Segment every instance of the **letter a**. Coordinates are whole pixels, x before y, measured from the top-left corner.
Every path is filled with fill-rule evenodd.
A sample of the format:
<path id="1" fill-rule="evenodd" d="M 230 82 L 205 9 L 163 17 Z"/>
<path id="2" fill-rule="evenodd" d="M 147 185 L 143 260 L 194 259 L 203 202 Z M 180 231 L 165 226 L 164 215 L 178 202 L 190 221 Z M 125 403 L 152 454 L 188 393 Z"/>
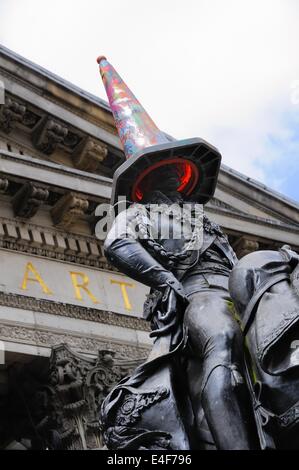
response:
<path id="1" fill-rule="evenodd" d="M 51 291 L 43 280 L 38 272 L 34 266 L 31 262 L 28 262 L 26 266 L 25 272 L 23 280 L 21 287 L 23 290 L 27 290 L 27 285 L 28 281 L 32 282 L 36 282 L 39 283 L 42 288 L 43 292 L 46 294 L 53 294 L 53 292 Z M 29 273 L 33 273 L 34 277 L 29 277 Z"/>

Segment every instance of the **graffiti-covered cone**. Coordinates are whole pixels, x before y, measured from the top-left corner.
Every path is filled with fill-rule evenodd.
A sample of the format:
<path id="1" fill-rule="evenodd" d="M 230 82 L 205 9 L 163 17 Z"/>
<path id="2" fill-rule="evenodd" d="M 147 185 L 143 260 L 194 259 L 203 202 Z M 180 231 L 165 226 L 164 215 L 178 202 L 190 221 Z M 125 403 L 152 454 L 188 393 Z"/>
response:
<path id="1" fill-rule="evenodd" d="M 118 132 L 121 141 L 125 152 L 126 158 L 129 158 L 141 150 L 150 146 L 169 142 L 165 135 L 159 129 L 137 99 L 110 63 L 109 63 L 105 57 L 99 57 L 98 61 L 102 78 Z"/>
<path id="2" fill-rule="evenodd" d="M 145 192 L 148 188 L 149 174 L 159 168 L 170 165 L 174 168 L 179 177 L 180 183 L 176 189 L 185 195 L 185 198 L 205 204 L 214 195 L 221 159 L 221 155 L 217 149 L 202 139 L 196 138 L 181 140 L 173 140 L 167 137 L 157 126 L 111 64 L 107 60 L 105 56 L 100 56 L 97 60 L 115 123 L 127 160 L 114 172 L 112 192 L 112 204 L 116 204 L 119 198 L 125 198 L 129 201 L 137 202 L 142 200 Z"/>

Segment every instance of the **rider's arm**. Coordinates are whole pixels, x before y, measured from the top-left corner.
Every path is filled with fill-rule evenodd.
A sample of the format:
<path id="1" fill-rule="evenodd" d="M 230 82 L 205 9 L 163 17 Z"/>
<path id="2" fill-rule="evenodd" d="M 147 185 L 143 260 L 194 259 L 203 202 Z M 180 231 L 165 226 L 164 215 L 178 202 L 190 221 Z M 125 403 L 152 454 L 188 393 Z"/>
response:
<path id="1" fill-rule="evenodd" d="M 120 213 L 116 218 L 108 234 L 104 244 L 104 251 L 107 258 L 113 266 L 117 267 L 119 270 L 133 279 L 144 284 L 162 291 L 168 286 L 172 287 L 178 294 L 183 295 L 183 290 L 181 284 L 171 272 L 165 268 L 155 259 L 149 254 L 139 241 L 133 228 L 136 220 L 137 210 L 133 205 L 130 208 Z"/>

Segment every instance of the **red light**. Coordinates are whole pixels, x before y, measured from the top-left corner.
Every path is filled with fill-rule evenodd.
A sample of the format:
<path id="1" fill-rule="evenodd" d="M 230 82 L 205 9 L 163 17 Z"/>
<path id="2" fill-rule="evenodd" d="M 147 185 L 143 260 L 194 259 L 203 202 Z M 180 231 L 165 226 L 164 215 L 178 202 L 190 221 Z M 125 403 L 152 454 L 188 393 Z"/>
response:
<path id="1" fill-rule="evenodd" d="M 137 188 L 135 192 L 135 193 L 137 200 L 141 201 L 143 197 L 143 193 L 140 188 Z"/>
<path id="2" fill-rule="evenodd" d="M 146 177 L 156 169 L 162 166 L 169 165 L 176 165 L 180 179 L 180 184 L 178 188 L 179 193 L 184 191 L 187 195 L 191 193 L 198 181 L 199 176 L 198 169 L 194 163 L 181 158 L 175 158 L 168 160 L 160 161 L 149 167 L 144 170 L 137 178 L 133 185 L 132 192 L 132 197 L 133 201 L 137 202 L 142 201 L 145 192 L 147 192 L 150 188 L 148 187 L 150 183 Z"/>
<path id="3" fill-rule="evenodd" d="M 188 163 L 184 163 L 183 165 L 182 163 L 183 169 L 183 173 L 180 178 L 180 182 L 181 182 L 180 186 L 178 187 L 178 191 L 181 192 L 182 192 L 185 187 L 186 187 L 190 180 L 192 175 L 192 169 L 190 164 Z"/>

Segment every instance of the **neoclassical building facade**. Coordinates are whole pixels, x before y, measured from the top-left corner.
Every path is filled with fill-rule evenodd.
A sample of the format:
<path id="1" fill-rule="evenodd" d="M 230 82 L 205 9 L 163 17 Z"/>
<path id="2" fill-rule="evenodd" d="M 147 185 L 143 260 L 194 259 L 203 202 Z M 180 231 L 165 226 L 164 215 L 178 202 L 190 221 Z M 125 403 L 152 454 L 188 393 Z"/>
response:
<path id="1" fill-rule="evenodd" d="M 146 358 L 151 346 L 148 325 L 142 317 L 142 307 L 147 291 L 145 287 L 115 271 L 107 262 L 103 254 L 103 242 L 95 237 L 96 209 L 99 204 L 109 202 L 113 172 L 125 160 L 109 107 L 106 102 L 67 82 L 5 48 L 0 46 L 0 80 L 4 86 L 4 101 L 0 106 L 0 337 L 1 344 L 0 379 L 0 447 L 10 449 L 95 449 L 103 447 L 97 417 L 98 406 L 110 387 Z M 222 226 L 239 257 L 257 249 L 276 249 L 285 243 L 299 251 L 299 205 L 259 183 L 223 165 L 214 198 L 205 208 L 207 215 Z"/>

